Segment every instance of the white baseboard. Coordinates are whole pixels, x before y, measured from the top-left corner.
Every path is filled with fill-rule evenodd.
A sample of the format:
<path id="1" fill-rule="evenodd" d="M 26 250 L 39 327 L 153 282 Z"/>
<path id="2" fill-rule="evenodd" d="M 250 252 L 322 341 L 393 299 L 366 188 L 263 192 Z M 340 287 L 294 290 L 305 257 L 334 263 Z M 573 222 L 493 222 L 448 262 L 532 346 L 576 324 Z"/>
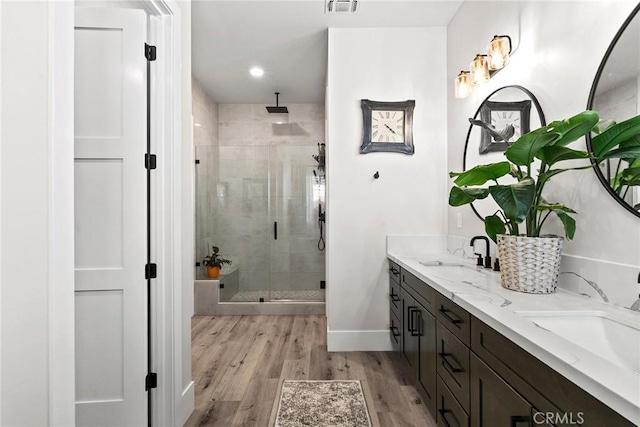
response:
<path id="1" fill-rule="evenodd" d="M 186 422 L 193 411 L 195 406 L 195 384 L 192 380 L 187 387 L 183 390 L 179 404 L 178 410 L 176 414 L 177 419 L 175 426 L 183 426 Z"/>
<path id="2" fill-rule="evenodd" d="M 342 351 L 392 351 L 389 330 L 359 331 L 333 331 L 327 330 L 327 349 L 329 352 Z"/>

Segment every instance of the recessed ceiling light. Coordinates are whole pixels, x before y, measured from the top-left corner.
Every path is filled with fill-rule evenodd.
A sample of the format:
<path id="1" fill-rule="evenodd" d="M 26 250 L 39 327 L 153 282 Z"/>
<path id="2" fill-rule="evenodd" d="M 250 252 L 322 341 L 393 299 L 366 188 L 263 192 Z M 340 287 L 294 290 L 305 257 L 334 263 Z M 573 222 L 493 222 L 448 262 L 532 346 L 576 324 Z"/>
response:
<path id="1" fill-rule="evenodd" d="M 264 71 L 262 68 L 256 67 L 254 67 L 250 69 L 250 74 L 255 77 L 260 77 L 264 75 Z"/>

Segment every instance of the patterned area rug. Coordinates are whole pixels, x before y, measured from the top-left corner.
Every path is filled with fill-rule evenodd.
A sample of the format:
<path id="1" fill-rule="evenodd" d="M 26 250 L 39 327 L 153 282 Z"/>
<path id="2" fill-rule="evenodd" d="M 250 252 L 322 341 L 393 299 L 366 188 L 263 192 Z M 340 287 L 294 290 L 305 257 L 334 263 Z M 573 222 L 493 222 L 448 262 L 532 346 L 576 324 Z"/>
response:
<path id="1" fill-rule="evenodd" d="M 275 427 L 327 426 L 344 427 L 372 427 L 360 381 L 352 380 L 314 381 L 304 381 L 284 380 L 276 418 Z"/>

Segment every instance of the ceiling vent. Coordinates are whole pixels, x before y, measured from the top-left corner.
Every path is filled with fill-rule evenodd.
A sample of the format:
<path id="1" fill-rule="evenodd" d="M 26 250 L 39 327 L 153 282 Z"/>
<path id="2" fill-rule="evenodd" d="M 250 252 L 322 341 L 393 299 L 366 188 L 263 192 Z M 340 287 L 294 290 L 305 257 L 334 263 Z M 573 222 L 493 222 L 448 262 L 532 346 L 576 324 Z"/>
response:
<path id="1" fill-rule="evenodd" d="M 356 13 L 359 8 L 359 4 L 361 0 L 325 0 L 325 14 L 349 14 Z"/>

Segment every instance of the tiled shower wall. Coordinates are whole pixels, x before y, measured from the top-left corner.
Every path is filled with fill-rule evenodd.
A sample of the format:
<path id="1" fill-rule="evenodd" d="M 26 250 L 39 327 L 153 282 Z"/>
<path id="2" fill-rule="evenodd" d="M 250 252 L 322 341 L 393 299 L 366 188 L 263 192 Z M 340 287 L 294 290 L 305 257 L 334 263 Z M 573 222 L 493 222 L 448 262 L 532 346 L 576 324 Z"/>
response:
<path id="1" fill-rule="evenodd" d="M 319 235 L 318 218 L 319 186 L 313 172 L 318 164 L 311 156 L 317 153 L 317 144 L 324 141 L 324 104 L 288 104 L 289 115 L 269 115 L 263 104 L 215 104 L 194 79 L 194 122 L 201 125 L 194 128 L 196 157 L 200 162 L 196 169 L 196 259 L 202 259 L 211 245 L 219 246 L 223 255 L 233 260 L 235 266 L 239 268 L 240 290 L 317 290 L 324 277 L 324 253 L 317 249 Z M 278 221 L 278 239 L 274 240 L 273 221 Z"/>
<path id="2" fill-rule="evenodd" d="M 193 107 L 193 136 L 195 152 L 195 158 L 200 162 L 196 166 L 196 195 L 195 200 L 196 208 L 195 212 L 196 236 L 195 241 L 196 261 L 201 261 L 208 253 L 212 245 L 216 244 L 217 227 L 216 214 L 218 207 L 217 189 L 218 177 L 218 169 L 217 165 L 219 156 L 218 137 L 218 106 L 209 95 L 205 92 L 196 79 L 192 79 Z M 197 273 L 202 275 L 202 270 Z"/>

